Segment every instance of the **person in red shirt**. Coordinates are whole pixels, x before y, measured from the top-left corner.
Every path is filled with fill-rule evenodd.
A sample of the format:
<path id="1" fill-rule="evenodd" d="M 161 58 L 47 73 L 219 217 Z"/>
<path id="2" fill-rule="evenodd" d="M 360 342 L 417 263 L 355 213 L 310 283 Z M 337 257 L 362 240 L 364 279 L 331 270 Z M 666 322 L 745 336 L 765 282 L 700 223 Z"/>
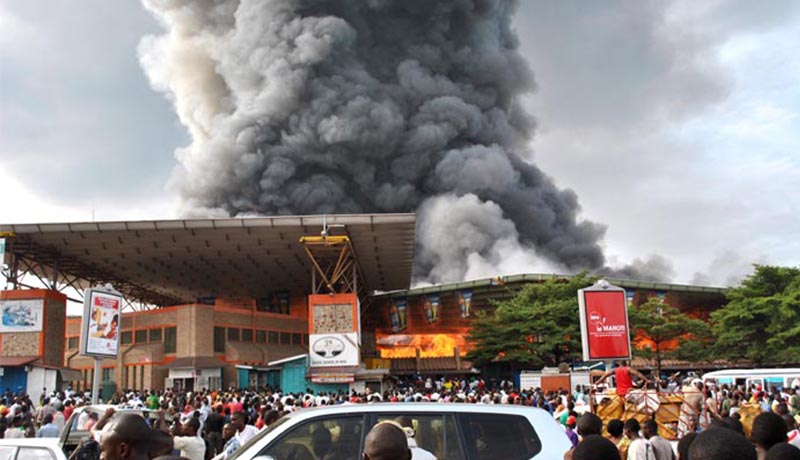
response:
<path id="1" fill-rule="evenodd" d="M 646 383 L 650 383 L 650 380 L 637 370 L 634 368 L 627 366 L 627 362 L 622 361 L 613 369 L 607 370 L 596 383 L 598 385 L 600 384 L 613 374 L 615 378 L 617 395 L 625 398 L 629 390 L 634 387 L 632 376 L 635 376 L 642 380 Z"/>
<path id="2" fill-rule="evenodd" d="M 64 403 L 64 408 L 63 412 L 64 414 L 65 420 L 69 420 L 69 419 L 74 411 L 74 406 L 72 401 L 67 399 Z"/>

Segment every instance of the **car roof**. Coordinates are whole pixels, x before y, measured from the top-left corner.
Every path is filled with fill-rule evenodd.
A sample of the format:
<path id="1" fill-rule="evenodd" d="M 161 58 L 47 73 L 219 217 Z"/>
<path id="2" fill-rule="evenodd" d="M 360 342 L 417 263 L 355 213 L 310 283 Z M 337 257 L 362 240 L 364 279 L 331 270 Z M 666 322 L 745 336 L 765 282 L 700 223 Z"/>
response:
<path id="1" fill-rule="evenodd" d="M 59 449 L 59 438 L 0 438 L 0 445 L 9 446 L 22 446 L 45 447 Z"/>
<path id="2" fill-rule="evenodd" d="M 347 403 L 331 406 L 314 407 L 305 409 L 288 414 L 288 417 L 296 418 L 316 417 L 324 415 L 332 415 L 362 413 L 409 412 L 454 413 L 481 413 L 492 414 L 497 413 L 527 416 L 541 416 L 544 410 L 527 406 L 462 403 L 426 403 L 378 402 L 380 403 L 352 404 Z"/>

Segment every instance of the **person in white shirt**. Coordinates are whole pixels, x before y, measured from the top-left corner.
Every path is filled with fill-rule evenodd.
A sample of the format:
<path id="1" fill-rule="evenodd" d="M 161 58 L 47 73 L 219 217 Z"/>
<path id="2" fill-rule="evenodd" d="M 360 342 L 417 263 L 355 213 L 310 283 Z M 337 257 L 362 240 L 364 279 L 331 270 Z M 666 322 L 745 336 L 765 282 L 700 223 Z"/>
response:
<path id="1" fill-rule="evenodd" d="M 204 460 L 206 448 L 204 440 L 196 435 L 200 427 L 200 421 L 196 418 L 192 418 L 181 426 L 181 431 L 180 436 L 175 436 L 173 439 L 175 449 L 179 449 L 181 456 L 185 457 L 191 460 Z"/>
<path id="2" fill-rule="evenodd" d="M 642 434 L 651 444 L 656 455 L 657 460 L 675 460 L 675 454 L 669 442 L 658 435 L 658 426 L 656 421 L 652 419 L 647 419 L 642 424 Z"/>
<path id="3" fill-rule="evenodd" d="M 639 422 L 635 419 L 629 419 L 624 424 L 624 433 L 631 441 L 630 445 L 628 448 L 628 460 L 656 460 L 653 448 L 651 444 L 647 440 L 640 437 L 639 432 L 641 428 Z"/>
<path id="4" fill-rule="evenodd" d="M 257 434 L 258 430 L 255 426 L 248 424 L 246 415 L 242 412 L 236 412 L 231 417 L 231 422 L 236 429 L 236 433 L 235 436 L 239 442 L 240 445 L 243 445 Z"/>

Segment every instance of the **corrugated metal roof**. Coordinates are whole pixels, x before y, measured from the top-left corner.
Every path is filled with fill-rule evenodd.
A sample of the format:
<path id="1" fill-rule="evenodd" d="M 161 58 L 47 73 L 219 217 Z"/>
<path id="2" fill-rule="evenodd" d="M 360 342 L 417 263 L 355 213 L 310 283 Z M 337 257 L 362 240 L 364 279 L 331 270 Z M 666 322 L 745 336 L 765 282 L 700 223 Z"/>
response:
<path id="1" fill-rule="evenodd" d="M 416 220 L 414 214 L 358 214 L 354 215 L 255 217 L 249 218 L 0 225 L 0 232 L 12 232 L 6 251 L 32 263 L 35 272 L 44 278 L 50 277 L 56 265 L 59 272 L 79 278 L 81 287 L 110 282 L 130 300 L 138 300 L 158 306 L 195 302 L 198 297 L 261 298 L 276 290 L 288 290 L 300 296 L 309 292 L 311 264 L 299 240 L 301 236 L 319 235 L 324 223 L 348 234 L 362 270 L 362 276 L 368 291 L 401 289 L 409 286 L 412 268 Z"/>

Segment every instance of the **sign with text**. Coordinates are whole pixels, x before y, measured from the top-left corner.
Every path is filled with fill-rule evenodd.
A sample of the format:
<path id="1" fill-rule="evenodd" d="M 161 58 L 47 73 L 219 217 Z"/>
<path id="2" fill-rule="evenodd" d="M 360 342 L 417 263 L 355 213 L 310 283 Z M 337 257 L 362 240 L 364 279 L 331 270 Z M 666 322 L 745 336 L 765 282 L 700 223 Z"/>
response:
<path id="1" fill-rule="evenodd" d="M 599 360 L 630 359 L 631 355 L 630 337 L 627 310 L 627 300 L 625 290 L 619 287 L 613 286 L 601 279 L 596 285 L 578 291 L 580 320 L 584 361 Z"/>
<path id="2" fill-rule="evenodd" d="M 86 291 L 85 296 L 81 331 L 80 354 L 101 357 L 116 357 L 118 352 L 119 338 L 119 331 L 123 299 L 121 293 L 105 288 L 94 288 Z"/>
<path id="3" fill-rule="evenodd" d="M 360 361 L 360 321 L 359 302 L 356 294 L 324 294 L 308 296 L 309 310 L 309 367 L 348 366 L 358 366 Z"/>

